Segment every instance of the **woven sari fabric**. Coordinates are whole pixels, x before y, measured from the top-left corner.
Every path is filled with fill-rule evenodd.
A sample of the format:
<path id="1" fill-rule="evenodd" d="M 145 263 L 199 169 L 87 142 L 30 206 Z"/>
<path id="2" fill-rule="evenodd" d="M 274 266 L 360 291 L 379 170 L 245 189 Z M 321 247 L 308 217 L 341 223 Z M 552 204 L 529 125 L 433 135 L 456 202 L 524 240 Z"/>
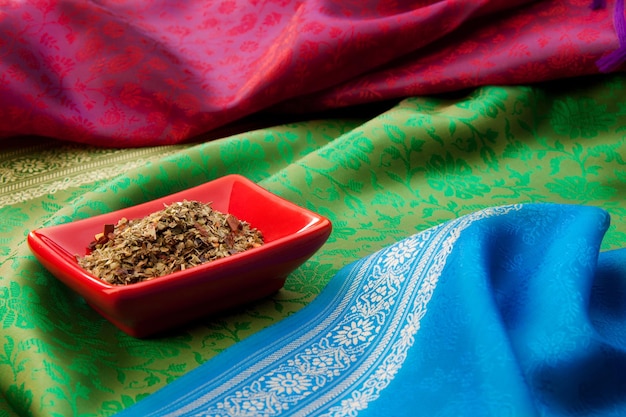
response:
<path id="1" fill-rule="evenodd" d="M 40 139 L 15 141 L 0 154 L 0 416 L 110 416 L 129 407 L 204 364 L 216 360 L 212 366 L 222 367 L 218 354 L 301 310 L 315 299 L 343 267 L 418 233 L 490 207 L 532 202 L 575 204 L 600 207 L 612 218 L 601 244 L 601 250 L 621 248 L 626 240 L 626 211 L 624 207 L 626 110 L 622 101 L 626 91 L 626 78 L 619 73 L 534 86 L 487 86 L 449 97 L 415 97 L 403 100 L 382 111 L 360 111 L 356 116 L 303 121 L 251 131 L 204 143 L 134 149 L 108 149 Z M 205 318 L 150 339 L 132 339 L 93 311 L 84 301 L 49 274 L 36 260 L 24 241 L 29 230 L 108 212 L 188 188 L 230 173 L 240 173 L 280 196 L 328 217 L 333 223 L 332 235 L 320 251 L 288 277 L 285 287 L 273 296 L 229 313 Z M 442 315 L 454 319 L 452 313 L 432 312 L 443 308 L 447 287 L 439 286 L 421 326 Z M 497 267 L 516 266 L 517 258 L 510 254 L 509 264 L 502 264 L 497 243 L 488 249 Z M 468 335 L 441 344 L 453 348 L 452 342 L 483 349 Z M 477 393 L 464 379 L 462 384 L 439 391 Z M 550 350 L 553 339 L 536 339 Z M 438 380 L 436 369 L 422 383 Z M 598 223 L 598 239 L 607 225 Z M 476 338 L 490 329 L 474 329 Z M 554 231 L 550 220 L 542 233 Z M 581 211 L 604 219 L 604 213 Z M 549 294 L 558 294 L 566 289 L 551 288 Z M 574 234 L 566 243 L 577 246 Z M 454 285 L 472 281 L 454 279 Z M 272 339 L 255 339 L 263 345 Z"/>
<path id="2" fill-rule="evenodd" d="M 145 146 L 177 143 L 258 112 L 286 113 L 329 109 L 398 98 L 460 90 L 481 85 L 526 83 L 598 73 L 597 60 L 620 46 L 612 22 L 613 1 L 593 11 L 590 0 L 507 1 L 493 0 L 400 1 L 250 0 L 202 1 L 153 0 L 140 2 L 64 0 L 0 1 L 0 137 L 31 134 L 105 146 Z"/>

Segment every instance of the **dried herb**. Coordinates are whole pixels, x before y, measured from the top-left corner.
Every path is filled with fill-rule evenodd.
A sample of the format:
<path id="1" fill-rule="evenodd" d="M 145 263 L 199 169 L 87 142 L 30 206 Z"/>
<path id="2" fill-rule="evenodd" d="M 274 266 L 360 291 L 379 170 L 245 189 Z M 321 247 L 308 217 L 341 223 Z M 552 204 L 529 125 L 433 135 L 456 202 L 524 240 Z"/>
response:
<path id="1" fill-rule="evenodd" d="M 102 233 L 97 234 L 89 245 L 90 253 L 83 257 L 77 256 L 79 265 L 104 281 L 116 285 L 125 285 L 152 279 L 202 264 L 253 248 L 260 246 L 264 243 L 262 233 L 245 222 L 230 214 L 225 214 L 213 209 L 210 204 L 187 200 L 174 203 L 142 219 L 129 220 L 125 218 L 120 219 L 116 225 L 105 225 Z"/>

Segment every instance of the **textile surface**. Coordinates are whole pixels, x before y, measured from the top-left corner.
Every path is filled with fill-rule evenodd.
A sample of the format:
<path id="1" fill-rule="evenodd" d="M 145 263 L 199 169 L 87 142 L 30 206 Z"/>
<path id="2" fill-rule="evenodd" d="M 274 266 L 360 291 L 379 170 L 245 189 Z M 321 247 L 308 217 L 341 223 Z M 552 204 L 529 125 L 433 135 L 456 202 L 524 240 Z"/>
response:
<path id="1" fill-rule="evenodd" d="M 328 117 L 269 127 L 211 141 L 172 148 L 146 148 L 142 156 L 134 149 L 112 150 L 40 139 L 26 146 L 3 147 L 0 162 L 3 196 L 0 211 L 0 416 L 49 415 L 110 416 L 129 407 L 256 333 L 300 312 L 315 299 L 343 267 L 417 233 L 489 207 L 535 202 L 577 204 L 603 208 L 612 220 L 597 250 L 621 248 L 626 240 L 624 200 L 626 107 L 623 102 L 626 80 L 623 74 L 601 75 L 528 86 L 488 86 L 444 96 L 416 97 L 400 100 L 375 116 Z M 225 315 L 208 317 L 152 339 L 134 339 L 117 330 L 47 272 L 30 253 L 25 241 L 27 231 L 107 212 L 175 192 L 230 173 L 240 173 L 282 197 L 330 218 L 334 230 L 324 247 L 289 277 L 284 288 L 273 296 Z M 146 162 L 115 173 L 105 168 L 116 159 L 125 165 L 141 158 Z M 59 176 L 69 178 L 63 186 L 55 185 Z M 90 179 L 87 161 L 95 162 Z M 427 326 L 432 309 L 421 324 Z M 45 159 L 52 152 L 58 157 Z"/>
<path id="2" fill-rule="evenodd" d="M 140 2 L 64 0 L 2 0 L 0 10 L 0 138 L 31 134 L 105 146 L 143 146 L 178 143 L 262 110 L 274 113 L 300 113 L 393 99 L 461 90 L 482 85 L 530 83 L 599 73 L 596 62 L 620 46 L 612 21 L 613 1 L 593 11 L 590 0 L 483 0 L 405 1 L 247 0 L 201 1 L 153 0 Z"/>
<path id="3" fill-rule="evenodd" d="M 309 416 L 410 416 L 558 416 L 589 415 L 620 416 L 626 412 L 623 399 L 626 382 L 623 377 L 626 326 L 620 319 L 626 311 L 626 249 L 597 253 L 609 220 L 606 212 L 594 207 L 527 204 L 485 209 L 406 238 L 341 270 L 315 301 L 298 313 L 243 342 L 119 415 L 132 416 Z"/>

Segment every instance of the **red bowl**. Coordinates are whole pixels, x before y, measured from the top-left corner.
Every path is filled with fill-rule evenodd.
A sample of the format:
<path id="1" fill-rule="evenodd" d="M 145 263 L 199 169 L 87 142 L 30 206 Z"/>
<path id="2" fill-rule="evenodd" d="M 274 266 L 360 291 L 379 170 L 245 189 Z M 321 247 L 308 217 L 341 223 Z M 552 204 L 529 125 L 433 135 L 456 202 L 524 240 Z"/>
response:
<path id="1" fill-rule="evenodd" d="M 331 231 L 331 224 L 329 220 L 273 194 L 240 175 L 229 175 L 196 187 L 155 200 L 117 211 L 61 225 L 35 230 L 28 235 L 28 243 L 35 256 L 54 276 L 78 293 L 99 313 L 131 336 L 144 337 L 172 328 L 197 318 L 228 309 L 268 296 L 282 288 L 288 275 L 314 254 L 327 240 Z M 232 214 L 263 233 L 265 245 L 154 279 L 124 286 L 111 285 L 94 276 L 78 265 L 76 255 L 86 255 L 88 245 L 106 224 L 116 223 L 121 218 L 142 218 L 163 208 L 165 204 L 169 204 L 186 199 L 210 203 L 215 210 Z"/>

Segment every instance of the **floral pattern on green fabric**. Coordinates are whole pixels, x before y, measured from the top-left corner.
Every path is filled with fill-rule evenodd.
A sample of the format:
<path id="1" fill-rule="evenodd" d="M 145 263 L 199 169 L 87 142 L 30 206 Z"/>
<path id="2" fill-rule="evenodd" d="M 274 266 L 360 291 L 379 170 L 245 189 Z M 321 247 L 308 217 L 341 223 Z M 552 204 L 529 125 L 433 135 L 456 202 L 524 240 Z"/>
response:
<path id="1" fill-rule="evenodd" d="M 600 76 L 585 84 L 578 81 L 571 89 L 550 85 L 481 87 L 462 97 L 416 97 L 405 99 L 373 119 L 334 119 L 306 121 L 256 130 L 209 142 L 164 149 L 145 149 L 138 159 L 136 150 L 112 150 L 45 144 L 35 150 L 37 158 L 26 155 L 0 160 L 0 186 L 22 185 L 24 194 L 9 197 L 5 189 L 0 207 L 0 345 L 0 414 L 103 416 L 113 415 L 243 339 L 302 308 L 318 295 L 340 267 L 414 233 L 484 207 L 524 202 L 560 202 L 599 205 L 615 217 L 603 244 L 606 249 L 626 242 L 626 210 L 623 206 L 625 184 L 626 114 L 622 101 L 626 75 Z M 241 173 L 288 200 L 328 217 L 333 223 L 332 234 L 319 252 L 289 276 L 284 288 L 275 295 L 219 316 L 207 317 L 163 335 L 147 340 L 130 338 L 101 317 L 78 296 L 48 273 L 33 257 L 24 241 L 27 231 L 111 211 L 185 189 L 233 172 Z M 271 383 L 276 390 L 296 390 L 308 382 L 293 373 Z M 369 322 L 357 328 L 345 328 L 340 343 L 350 344 L 354 338 L 368 338 Z M 44 161 L 52 178 L 43 189 L 26 183 L 40 174 L 39 161 Z M 65 184 L 56 180 L 75 167 L 83 177 Z M 126 164 L 145 158 L 112 175 L 112 158 L 122 158 Z M 90 180 L 82 166 L 87 161 L 99 163 L 97 175 Z"/>
<path id="2" fill-rule="evenodd" d="M 568 97 L 564 100 L 558 100 L 554 103 L 553 112 L 551 123 L 556 133 L 568 136 L 573 139 L 579 138 L 594 138 L 601 132 L 608 132 L 610 127 L 614 125 L 616 121 L 615 117 L 611 112 L 607 112 L 607 105 L 599 104 L 596 100 L 589 98 L 577 98 Z"/>
<path id="3" fill-rule="evenodd" d="M 17 207 L 11 207 L 6 209 L 3 214 L 3 220 L 0 224 L 0 233 L 8 233 L 12 232 L 15 228 L 19 227 L 28 219 L 28 215 L 22 212 L 21 208 Z"/>
<path id="4" fill-rule="evenodd" d="M 433 155 L 426 166 L 425 176 L 429 185 L 435 190 L 439 191 L 443 191 L 444 196 L 465 199 L 469 199 L 476 195 L 481 196 L 489 191 L 489 187 L 481 183 L 481 177 L 472 174 L 472 169 L 464 159 L 455 159 L 449 152 L 445 156 L 437 155 Z"/>

